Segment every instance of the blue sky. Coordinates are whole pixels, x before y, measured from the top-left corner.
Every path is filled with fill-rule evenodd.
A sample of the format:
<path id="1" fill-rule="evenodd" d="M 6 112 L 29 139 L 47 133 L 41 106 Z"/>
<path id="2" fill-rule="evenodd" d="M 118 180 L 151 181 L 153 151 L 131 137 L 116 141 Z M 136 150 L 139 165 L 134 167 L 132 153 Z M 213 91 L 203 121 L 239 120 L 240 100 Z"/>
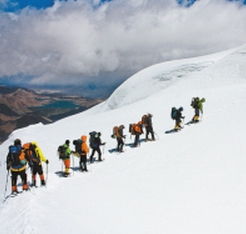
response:
<path id="1" fill-rule="evenodd" d="M 54 5 L 55 0 L 4 0 L 1 2 L 5 2 L 4 6 L 2 6 L 2 10 L 5 11 L 11 12 L 15 12 L 27 7 L 32 7 L 38 9 L 44 9 L 50 7 Z M 187 6 L 190 6 L 194 4 L 197 0 L 176 0 L 179 4 Z M 229 1 L 235 1 L 242 2 L 245 4 L 246 4 L 246 0 L 226 0 Z M 110 0 L 101 0 L 101 2 L 112 1 Z M 68 0 L 58 0 L 61 1 L 70 1 Z M 75 1 L 77 0 L 73 0 Z"/>
<path id="2" fill-rule="evenodd" d="M 11 12 L 15 12 L 27 7 L 30 7 L 38 9 L 43 9 L 48 8 L 54 5 L 55 0 L 5 0 L 2 2 L 5 2 L 4 6 L 2 6 L 2 10 L 4 11 Z M 101 0 L 101 2 L 112 1 L 110 0 Z M 58 0 L 61 1 L 69 1 L 67 0 Z M 68 0 L 70 1 L 72 0 Z M 77 0 L 73 0 L 75 1 Z"/>
<path id="3" fill-rule="evenodd" d="M 8 0 L 3 8 L 4 11 L 10 11 L 12 12 L 17 11 L 26 7 L 33 7 L 38 9 L 42 9 L 45 8 L 50 7 L 54 4 L 54 0 Z"/>

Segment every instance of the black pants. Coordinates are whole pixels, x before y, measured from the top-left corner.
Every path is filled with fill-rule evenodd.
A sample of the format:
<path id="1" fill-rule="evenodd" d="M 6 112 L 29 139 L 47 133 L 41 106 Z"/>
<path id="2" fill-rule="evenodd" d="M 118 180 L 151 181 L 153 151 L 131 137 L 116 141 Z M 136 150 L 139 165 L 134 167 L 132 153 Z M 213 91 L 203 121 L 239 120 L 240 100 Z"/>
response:
<path id="1" fill-rule="evenodd" d="M 199 108 L 195 108 L 195 115 L 199 117 L 200 113 Z"/>
<path id="2" fill-rule="evenodd" d="M 45 185 L 45 181 L 43 171 L 42 165 L 37 163 L 34 163 L 32 167 L 32 186 L 36 186 L 36 174 L 38 173 L 40 177 L 41 185 Z"/>
<path id="3" fill-rule="evenodd" d="M 146 129 L 146 140 L 150 139 L 148 137 L 150 133 L 151 135 L 152 140 L 156 140 L 155 139 L 153 128 L 152 126 L 147 126 Z"/>
<path id="4" fill-rule="evenodd" d="M 24 185 L 28 184 L 27 183 L 27 176 L 25 170 L 23 170 L 19 172 L 11 171 L 12 186 L 16 186 L 17 184 L 17 182 L 18 174 L 21 178 L 23 186 Z"/>
<path id="5" fill-rule="evenodd" d="M 140 144 L 139 139 L 140 139 L 140 135 L 138 134 L 135 135 L 134 145 L 132 146 L 136 147 Z"/>
<path id="6" fill-rule="evenodd" d="M 175 127 L 176 129 L 180 129 L 181 127 L 181 123 L 182 123 L 181 119 L 175 119 Z"/>
<path id="7" fill-rule="evenodd" d="M 81 171 L 87 171 L 87 160 L 86 155 L 80 155 L 80 163 L 79 161 Z"/>
<path id="8" fill-rule="evenodd" d="M 34 178 L 38 172 L 39 175 L 41 175 L 43 174 L 43 169 L 41 164 L 34 164 L 32 167 L 32 174 Z"/>
<path id="9" fill-rule="evenodd" d="M 122 138 L 121 137 L 117 137 L 117 151 L 122 152 L 123 150 L 124 142 Z"/>
<path id="10" fill-rule="evenodd" d="M 92 164 L 93 160 L 93 157 L 96 151 L 98 154 L 98 161 L 102 161 L 101 157 L 102 153 L 101 152 L 100 147 L 96 147 L 98 148 L 92 148 L 92 152 L 90 157 L 90 161 Z"/>

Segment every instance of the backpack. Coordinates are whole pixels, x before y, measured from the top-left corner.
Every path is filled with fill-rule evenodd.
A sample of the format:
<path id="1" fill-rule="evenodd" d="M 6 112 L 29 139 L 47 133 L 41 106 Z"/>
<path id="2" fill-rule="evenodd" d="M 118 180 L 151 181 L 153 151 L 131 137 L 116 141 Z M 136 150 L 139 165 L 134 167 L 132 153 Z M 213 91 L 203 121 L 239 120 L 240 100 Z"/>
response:
<path id="1" fill-rule="evenodd" d="M 80 153 L 81 151 L 82 140 L 80 139 L 76 139 L 78 140 L 74 140 L 73 143 L 75 147 L 75 151 L 76 153 Z"/>
<path id="2" fill-rule="evenodd" d="M 200 102 L 199 97 L 195 97 L 197 98 L 193 98 L 191 104 L 192 107 L 194 108 L 198 108 L 199 102 Z"/>
<path id="3" fill-rule="evenodd" d="M 32 152 L 31 147 L 31 143 L 25 143 L 23 146 L 23 148 L 25 152 L 25 153 L 29 160 L 31 159 L 33 153 Z"/>
<path id="4" fill-rule="evenodd" d="M 143 115 L 141 120 L 143 125 L 147 125 L 148 123 L 148 117 L 149 119 L 148 115 L 144 114 L 146 115 Z"/>
<path id="5" fill-rule="evenodd" d="M 133 124 L 132 129 L 133 131 L 133 135 L 140 134 L 142 134 L 142 128 L 140 124 Z"/>
<path id="6" fill-rule="evenodd" d="M 130 124 L 129 127 L 129 131 L 132 135 L 136 135 L 135 128 L 136 124 L 132 123 L 134 124 Z"/>
<path id="7" fill-rule="evenodd" d="M 96 148 L 97 146 L 96 139 L 95 135 L 96 137 L 97 132 L 95 131 L 89 133 L 90 137 L 89 140 L 89 144 L 91 148 Z"/>
<path id="8" fill-rule="evenodd" d="M 13 146 L 9 146 L 9 157 L 10 155 L 9 161 L 11 164 L 11 166 L 14 166 L 23 165 L 23 166 L 27 164 L 27 160 L 26 159 L 24 150 L 20 147 L 22 146 L 17 146 L 11 145 Z"/>
<path id="9" fill-rule="evenodd" d="M 177 109 L 174 107 L 172 107 L 171 112 L 171 117 L 174 121 L 176 119 L 177 115 Z"/>
<path id="10" fill-rule="evenodd" d="M 113 134 L 111 136 L 112 138 L 116 138 L 118 135 L 119 127 L 117 126 L 116 125 L 113 129 Z"/>
<path id="11" fill-rule="evenodd" d="M 36 146 L 32 143 L 31 142 L 29 143 L 25 143 L 23 146 L 23 147 L 25 154 L 29 161 L 32 161 L 34 163 L 40 163 L 41 161 L 40 156 L 39 158 L 36 152 L 36 149 L 34 147 L 38 147 L 36 144 Z"/>
<path id="12" fill-rule="evenodd" d="M 57 151 L 59 155 L 59 159 L 61 159 L 65 158 L 66 155 L 65 154 L 66 150 L 64 146 L 65 145 L 61 145 L 59 146 Z"/>
<path id="13" fill-rule="evenodd" d="M 129 133 L 133 134 L 132 133 L 132 128 L 133 124 L 129 124 Z"/>

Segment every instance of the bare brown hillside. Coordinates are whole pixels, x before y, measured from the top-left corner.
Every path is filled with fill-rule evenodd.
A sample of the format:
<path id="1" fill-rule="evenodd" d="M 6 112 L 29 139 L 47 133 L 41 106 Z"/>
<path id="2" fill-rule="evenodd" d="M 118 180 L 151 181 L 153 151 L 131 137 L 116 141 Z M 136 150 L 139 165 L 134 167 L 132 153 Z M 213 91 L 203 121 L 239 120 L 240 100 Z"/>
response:
<path id="1" fill-rule="evenodd" d="M 27 126 L 33 124 L 41 122 L 44 124 L 50 123 L 73 114 L 83 111 L 101 102 L 101 99 L 89 99 L 81 97 L 75 96 L 70 97 L 59 94 L 44 94 L 36 93 L 35 91 L 21 88 L 12 88 L 0 86 L 0 142 L 3 142 L 13 130 Z"/>

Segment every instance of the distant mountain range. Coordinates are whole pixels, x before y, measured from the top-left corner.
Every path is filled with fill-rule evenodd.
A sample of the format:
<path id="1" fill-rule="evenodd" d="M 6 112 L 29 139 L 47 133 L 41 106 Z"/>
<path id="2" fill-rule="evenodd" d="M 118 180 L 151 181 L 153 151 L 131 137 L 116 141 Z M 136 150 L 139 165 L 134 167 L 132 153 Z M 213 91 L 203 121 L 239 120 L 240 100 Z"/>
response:
<path id="1" fill-rule="evenodd" d="M 58 93 L 44 93 L 46 92 L 39 93 L 28 89 L 16 87 L 10 87 L 0 86 L 0 142 L 3 142 L 13 130 L 27 126 L 33 124 L 40 122 L 44 124 L 50 123 L 60 119 L 85 110 L 103 101 L 102 99 L 90 99 L 77 96 L 66 96 L 62 94 Z"/>

